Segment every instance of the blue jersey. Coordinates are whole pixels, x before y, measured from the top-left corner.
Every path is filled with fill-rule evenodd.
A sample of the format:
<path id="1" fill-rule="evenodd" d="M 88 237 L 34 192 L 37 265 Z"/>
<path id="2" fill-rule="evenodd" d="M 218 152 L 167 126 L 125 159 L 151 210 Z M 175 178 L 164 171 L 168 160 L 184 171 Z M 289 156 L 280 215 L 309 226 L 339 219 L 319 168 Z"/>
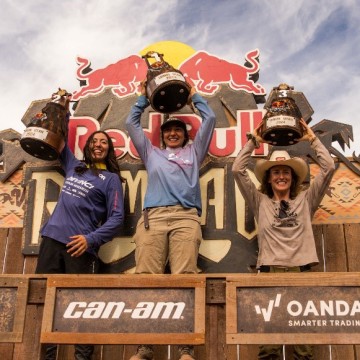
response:
<path id="1" fill-rule="evenodd" d="M 131 110 L 126 122 L 127 129 L 136 149 L 145 165 L 148 176 L 148 181 L 147 188 L 144 200 L 144 208 L 175 205 L 181 205 L 185 208 L 196 208 L 200 217 L 202 211 L 199 178 L 199 172 L 201 164 L 207 154 L 215 125 L 215 115 L 206 102 L 199 94 L 195 94 L 192 98 L 193 103 L 200 112 L 202 119 L 202 124 L 195 137 L 193 143 L 189 144 L 182 148 L 174 149 L 160 149 L 152 144 L 144 133 L 140 123 L 140 117 L 144 110 L 149 104 L 146 96 L 140 96 L 138 100 Z"/>
<path id="2" fill-rule="evenodd" d="M 98 175 L 89 169 L 85 173 L 80 175 L 75 172 L 75 167 L 85 165 L 76 158 L 66 145 L 61 154 L 60 159 L 63 168 L 65 172 L 65 180 L 56 206 L 53 213 L 45 225 L 41 228 L 41 235 L 49 237 L 65 244 L 71 241 L 70 236 L 79 235 L 85 235 L 89 247 L 87 251 L 94 254 L 98 252 L 99 246 L 112 239 L 118 232 L 124 221 L 123 194 L 120 178 L 117 174 L 107 171 L 99 170 Z"/>

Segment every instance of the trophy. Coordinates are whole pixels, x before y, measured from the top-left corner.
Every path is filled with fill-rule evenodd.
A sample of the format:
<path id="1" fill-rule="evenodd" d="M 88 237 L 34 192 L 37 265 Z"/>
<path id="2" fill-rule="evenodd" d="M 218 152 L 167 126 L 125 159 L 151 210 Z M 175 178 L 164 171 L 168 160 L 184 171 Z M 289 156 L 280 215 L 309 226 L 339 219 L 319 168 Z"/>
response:
<path id="1" fill-rule="evenodd" d="M 147 76 L 147 83 L 146 88 L 147 96 L 154 110 L 163 113 L 171 113 L 181 109 L 186 105 L 191 88 L 186 82 L 182 73 L 163 60 L 163 55 L 153 51 L 149 51 L 146 55 L 142 56 L 145 60 L 148 67 Z M 155 61 L 150 64 L 149 58 L 153 58 Z"/>
<path id="2" fill-rule="evenodd" d="M 281 84 L 277 87 L 274 87 L 270 94 L 264 108 L 268 110 L 263 118 L 263 124 L 260 130 L 260 134 L 262 138 L 272 145 L 277 146 L 289 146 L 297 143 L 297 140 L 303 136 L 303 131 L 300 122 L 302 117 L 307 123 L 313 113 L 313 111 L 302 92 L 294 91 L 294 87 L 286 84 Z"/>
<path id="3" fill-rule="evenodd" d="M 57 92 L 52 95 L 51 101 L 46 104 L 41 113 L 36 114 L 30 121 L 20 140 L 20 144 L 24 151 L 37 158 L 44 160 L 51 161 L 56 160 L 64 147 L 67 136 L 67 122 L 66 115 L 69 109 L 70 95 L 67 91 L 59 88 Z"/>

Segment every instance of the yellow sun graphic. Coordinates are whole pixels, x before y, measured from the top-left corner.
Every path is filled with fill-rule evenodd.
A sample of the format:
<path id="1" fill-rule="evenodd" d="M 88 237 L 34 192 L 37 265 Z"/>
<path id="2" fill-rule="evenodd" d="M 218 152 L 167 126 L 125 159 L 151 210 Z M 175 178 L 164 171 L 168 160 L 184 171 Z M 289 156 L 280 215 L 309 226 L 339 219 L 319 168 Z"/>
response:
<path id="1" fill-rule="evenodd" d="M 175 68 L 178 68 L 181 63 L 195 53 L 195 50 L 189 46 L 183 43 L 176 41 L 161 41 L 151 44 L 139 52 L 141 56 L 145 55 L 148 51 L 154 51 L 158 53 L 163 54 L 163 58 L 167 63 L 171 65 Z"/>

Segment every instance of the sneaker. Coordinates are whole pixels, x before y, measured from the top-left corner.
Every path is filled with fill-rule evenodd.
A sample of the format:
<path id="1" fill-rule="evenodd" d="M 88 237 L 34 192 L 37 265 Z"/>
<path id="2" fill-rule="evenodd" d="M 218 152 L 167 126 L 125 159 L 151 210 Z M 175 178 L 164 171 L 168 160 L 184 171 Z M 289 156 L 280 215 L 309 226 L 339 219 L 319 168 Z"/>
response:
<path id="1" fill-rule="evenodd" d="M 132 356 L 129 360 L 153 360 L 154 358 L 154 354 L 153 349 L 151 345 L 139 345 L 137 349 L 136 354 Z"/>
<path id="2" fill-rule="evenodd" d="M 194 356 L 193 358 L 194 351 L 192 346 L 184 345 L 182 345 L 178 347 L 178 349 L 180 356 L 179 360 L 195 360 Z"/>

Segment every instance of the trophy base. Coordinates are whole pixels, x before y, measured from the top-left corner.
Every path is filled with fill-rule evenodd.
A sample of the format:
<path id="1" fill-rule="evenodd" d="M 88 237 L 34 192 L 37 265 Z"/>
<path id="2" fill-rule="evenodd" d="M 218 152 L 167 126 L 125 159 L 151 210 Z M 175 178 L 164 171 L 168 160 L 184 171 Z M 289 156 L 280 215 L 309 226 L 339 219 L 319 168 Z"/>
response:
<path id="1" fill-rule="evenodd" d="M 288 146 L 296 144 L 297 142 L 296 140 L 302 137 L 302 135 L 297 129 L 291 128 L 281 127 L 283 128 L 271 128 L 262 133 L 262 138 L 272 145 L 275 146 Z"/>
<path id="2" fill-rule="evenodd" d="M 166 72 L 160 75 L 159 75 L 149 82 L 147 88 L 148 97 L 153 109 L 161 113 L 172 113 L 177 111 L 184 107 L 187 103 L 191 88 L 184 80 L 184 78 L 179 72 Z"/>
<path id="3" fill-rule="evenodd" d="M 41 128 L 37 127 L 28 127 L 24 132 L 20 140 L 20 144 L 24 151 L 33 156 L 37 158 L 42 160 L 53 161 L 58 159 L 60 153 L 65 145 L 64 139 L 60 136 L 56 134 L 51 131 Z"/>
<path id="4" fill-rule="evenodd" d="M 298 142 L 296 140 L 302 137 L 302 132 L 300 124 L 298 119 L 292 116 L 280 115 L 275 115 L 267 118 L 264 122 L 261 133 L 262 138 L 268 142 L 272 145 L 277 146 L 287 146 L 296 144 Z"/>

